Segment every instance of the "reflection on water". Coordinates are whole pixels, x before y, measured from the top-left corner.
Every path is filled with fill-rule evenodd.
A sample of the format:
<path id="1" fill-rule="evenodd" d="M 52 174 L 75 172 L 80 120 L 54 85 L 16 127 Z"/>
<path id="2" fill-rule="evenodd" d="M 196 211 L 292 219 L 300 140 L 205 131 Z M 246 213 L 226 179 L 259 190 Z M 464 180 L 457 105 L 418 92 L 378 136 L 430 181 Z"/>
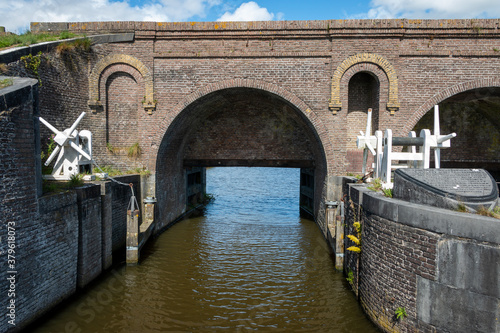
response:
<path id="1" fill-rule="evenodd" d="M 377 332 L 361 310 L 341 273 L 335 271 L 330 251 L 317 226 L 312 221 L 299 218 L 299 170 L 268 168 L 214 168 L 207 171 L 207 191 L 215 196 L 216 200 L 208 206 L 203 216 L 185 220 L 168 229 L 147 248 L 144 260 L 137 266 L 115 268 L 96 284 L 74 299 L 49 320 L 38 327 L 37 332 L 212 332 L 216 331 L 239 332 L 255 331 L 276 332 Z"/>

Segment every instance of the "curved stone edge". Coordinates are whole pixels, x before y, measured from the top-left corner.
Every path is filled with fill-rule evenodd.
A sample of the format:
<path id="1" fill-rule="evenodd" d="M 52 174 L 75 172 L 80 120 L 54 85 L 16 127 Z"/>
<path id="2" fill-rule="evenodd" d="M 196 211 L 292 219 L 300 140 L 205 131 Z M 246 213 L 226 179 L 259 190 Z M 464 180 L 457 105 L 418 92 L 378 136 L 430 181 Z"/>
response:
<path id="1" fill-rule="evenodd" d="M 428 183 L 422 181 L 404 172 L 408 169 L 397 169 L 394 173 L 394 184 L 400 183 L 400 185 L 406 184 L 405 185 L 413 184 L 413 186 L 418 187 L 430 196 L 429 200 L 432 202 L 439 198 L 446 199 L 451 199 L 455 201 L 460 201 L 465 203 L 469 203 L 475 206 L 485 205 L 489 202 L 490 204 L 497 201 L 499 195 L 495 180 L 490 173 L 483 169 L 476 169 L 490 179 L 492 185 L 492 189 L 489 193 L 481 195 L 471 195 L 467 196 L 445 191 Z M 399 187 L 395 185 L 393 194 L 395 198 L 406 199 L 414 194 L 407 195 L 409 194 L 399 191 L 398 196 L 396 196 L 396 189 Z"/>
<path id="2" fill-rule="evenodd" d="M 12 77 L 4 76 L 0 76 L 0 80 L 7 79 L 12 79 L 12 85 L 4 88 L 0 89 L 0 112 L 22 104 L 28 101 L 32 101 L 37 93 L 37 89 L 38 80 L 29 78 Z"/>
<path id="3" fill-rule="evenodd" d="M 486 217 L 474 214 L 462 213 L 440 208 L 412 203 L 397 199 L 385 197 L 380 193 L 367 189 L 366 185 L 349 185 L 349 192 L 357 192 L 360 198 L 359 202 L 365 210 L 380 217 L 409 226 L 447 235 L 472 239 L 482 242 L 486 242 L 500 244 L 500 220 L 494 218 Z"/>

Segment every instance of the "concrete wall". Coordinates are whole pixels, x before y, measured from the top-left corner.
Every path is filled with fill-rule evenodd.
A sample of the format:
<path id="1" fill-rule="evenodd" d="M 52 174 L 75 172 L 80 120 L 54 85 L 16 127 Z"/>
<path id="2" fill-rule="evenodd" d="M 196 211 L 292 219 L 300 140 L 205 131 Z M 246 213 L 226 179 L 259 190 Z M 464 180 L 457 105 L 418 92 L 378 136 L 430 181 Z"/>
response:
<path id="1" fill-rule="evenodd" d="M 349 185 L 347 201 L 346 235 L 354 233 L 352 223 L 356 220 L 362 220 L 362 254 L 345 251 L 345 270 L 353 272 L 353 288 L 367 314 L 379 327 L 388 332 L 500 332 L 500 302 L 500 220 L 496 219 L 420 205 L 385 197 L 381 194 L 369 190 L 363 185 Z M 400 307 L 404 307 L 408 317 L 401 320 L 395 320 L 395 311 Z M 346 236 L 345 248 L 354 244 Z"/>

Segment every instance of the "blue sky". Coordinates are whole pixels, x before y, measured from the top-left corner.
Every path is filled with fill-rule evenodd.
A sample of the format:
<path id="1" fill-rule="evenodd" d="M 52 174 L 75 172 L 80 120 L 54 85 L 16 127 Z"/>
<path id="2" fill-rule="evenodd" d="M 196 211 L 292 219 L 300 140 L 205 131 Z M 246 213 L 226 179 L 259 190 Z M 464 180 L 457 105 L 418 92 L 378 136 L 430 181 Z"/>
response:
<path id="1" fill-rule="evenodd" d="M 389 18 L 500 18 L 500 0 L 351 0 L 290 1 L 280 0 L 255 0 L 251 1 L 239 0 L 0 0 L 0 26 L 5 26 L 8 31 L 21 33 L 28 30 L 30 22 L 37 21 L 55 22 L 84 21 L 155 21 L 159 22 L 180 21 L 213 21 L 302 20 Z"/>

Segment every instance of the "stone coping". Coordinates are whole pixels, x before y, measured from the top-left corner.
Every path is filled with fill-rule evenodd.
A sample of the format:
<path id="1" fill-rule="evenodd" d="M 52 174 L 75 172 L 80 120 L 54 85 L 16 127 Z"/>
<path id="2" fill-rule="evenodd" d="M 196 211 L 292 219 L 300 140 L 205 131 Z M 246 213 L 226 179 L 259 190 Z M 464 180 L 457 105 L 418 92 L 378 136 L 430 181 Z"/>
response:
<path id="1" fill-rule="evenodd" d="M 299 21 L 259 21 L 237 22 L 153 22 L 131 21 L 95 22 L 31 22 L 31 31 L 35 32 L 48 31 L 60 31 L 64 30 L 75 31 L 129 31 L 152 30 L 157 31 L 198 30 L 311 30 L 362 29 L 468 29 L 478 33 L 485 29 L 497 30 L 500 23 L 500 19 L 350 19 L 348 20 L 321 20 Z"/>
<path id="2" fill-rule="evenodd" d="M 422 229 L 437 233 L 458 237 L 473 239 L 482 242 L 487 242 L 496 244 L 500 244 L 500 220 L 493 218 L 474 214 L 457 212 L 440 208 L 412 203 L 397 199 L 385 197 L 383 194 L 368 189 L 366 184 L 349 184 L 349 196 L 359 197 L 359 204 L 368 212 L 379 217 L 416 228 Z"/>

